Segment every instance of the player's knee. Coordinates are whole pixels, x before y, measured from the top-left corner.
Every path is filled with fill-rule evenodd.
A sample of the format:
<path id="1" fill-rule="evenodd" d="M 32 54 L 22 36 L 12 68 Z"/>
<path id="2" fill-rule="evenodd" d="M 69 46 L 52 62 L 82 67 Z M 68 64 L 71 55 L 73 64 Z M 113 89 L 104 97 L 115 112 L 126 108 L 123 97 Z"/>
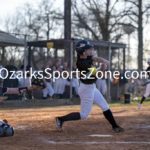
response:
<path id="1" fill-rule="evenodd" d="M 81 113 L 80 111 L 80 116 L 82 120 L 88 118 L 88 114 L 84 113 Z"/>
<path id="2" fill-rule="evenodd" d="M 146 99 L 150 94 L 149 93 L 145 93 L 144 96 Z"/>
<path id="3" fill-rule="evenodd" d="M 108 110 L 109 109 L 110 109 L 108 105 L 106 105 L 102 107 L 102 110 L 103 112 Z"/>

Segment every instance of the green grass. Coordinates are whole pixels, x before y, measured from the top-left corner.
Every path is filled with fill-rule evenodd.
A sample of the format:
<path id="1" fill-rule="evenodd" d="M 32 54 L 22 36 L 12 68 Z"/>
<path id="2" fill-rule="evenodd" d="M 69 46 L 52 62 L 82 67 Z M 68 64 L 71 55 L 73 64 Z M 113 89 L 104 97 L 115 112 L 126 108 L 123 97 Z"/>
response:
<path id="1" fill-rule="evenodd" d="M 22 102 L 18 101 L 6 102 L 2 104 L 0 104 L 0 109 L 14 109 L 29 108 L 29 109 L 32 108 L 38 109 L 39 108 L 54 107 L 66 106 L 77 105 L 81 105 L 76 103 L 74 104 L 64 103 L 60 104 L 58 101 L 58 103 L 56 102 L 57 100 L 52 101 L 54 102 L 39 100 L 35 101 Z M 128 104 L 122 103 L 125 101 L 119 101 L 121 102 L 117 102 L 109 103 L 109 106 L 115 106 L 113 107 L 121 106 L 136 105 L 138 105 L 139 101 L 132 101 L 132 102 Z M 142 104 L 146 105 L 150 105 L 150 101 L 144 101 L 144 103 Z"/>
<path id="2" fill-rule="evenodd" d="M 139 101 L 132 101 L 131 103 L 127 104 L 119 102 L 113 103 L 109 103 L 110 106 L 120 106 L 133 105 L 138 105 L 139 103 Z M 150 105 L 150 101 L 144 101 L 144 103 L 142 104 L 146 105 Z"/>

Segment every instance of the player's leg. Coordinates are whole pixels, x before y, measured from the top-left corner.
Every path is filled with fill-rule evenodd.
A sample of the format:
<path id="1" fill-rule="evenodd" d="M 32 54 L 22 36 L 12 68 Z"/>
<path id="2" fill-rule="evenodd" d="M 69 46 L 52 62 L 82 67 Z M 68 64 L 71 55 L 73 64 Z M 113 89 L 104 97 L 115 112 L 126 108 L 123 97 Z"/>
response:
<path id="1" fill-rule="evenodd" d="M 88 116 L 91 110 L 93 104 L 94 96 L 94 90 L 95 84 L 86 85 L 86 84 L 81 83 L 79 88 L 78 93 L 80 97 L 80 102 L 81 100 L 80 105 L 80 113 L 81 119 L 86 119 Z"/>
<path id="2" fill-rule="evenodd" d="M 102 110 L 105 117 L 111 125 L 114 131 L 117 132 L 122 132 L 125 130 L 119 126 L 116 122 L 110 109 L 106 101 L 100 92 L 99 92 L 97 88 L 95 88 L 94 97 L 94 103 L 99 106 Z"/>
<path id="3" fill-rule="evenodd" d="M 56 126 L 60 132 L 62 130 L 62 126 L 65 121 L 70 121 L 75 120 L 86 119 L 88 116 L 91 110 L 93 104 L 94 94 L 93 85 L 90 85 L 80 84 L 79 90 L 79 94 L 81 101 L 81 105 L 80 112 L 73 112 L 64 116 L 54 118 L 55 122 L 56 122 Z"/>
<path id="4" fill-rule="evenodd" d="M 6 98 L 7 100 L 7 96 L 4 96 L 6 94 L 19 94 L 29 90 L 27 87 L 21 87 L 19 88 L 2 88 L 2 94 L 3 96 L 0 96 L 0 103 L 4 101 Z"/>
<path id="5" fill-rule="evenodd" d="M 47 83 L 48 93 L 51 98 L 54 94 L 54 91 L 50 82 Z"/>
<path id="6" fill-rule="evenodd" d="M 30 89 L 31 88 L 25 87 L 21 87 L 17 88 L 2 88 L 2 91 L 3 95 L 8 94 L 17 94 L 22 93 Z"/>
<path id="7" fill-rule="evenodd" d="M 44 99 L 46 99 L 49 91 L 48 90 L 47 84 L 48 85 L 46 81 L 46 87 L 42 90 L 43 98 Z"/>
<path id="8" fill-rule="evenodd" d="M 102 79 L 102 83 L 101 92 L 102 95 L 105 95 L 107 90 L 106 81 L 105 79 Z"/>
<path id="9" fill-rule="evenodd" d="M 31 90 L 38 88 L 40 87 L 38 86 L 39 87 L 32 85 L 34 86 L 26 87 L 12 88 L 10 88 L 6 87 L 2 88 L 2 93 L 3 95 L 8 94 L 20 94 L 28 91 Z"/>
<path id="10" fill-rule="evenodd" d="M 99 91 L 101 91 L 101 79 L 97 79 L 96 82 L 96 86 Z"/>
<path id="11" fill-rule="evenodd" d="M 147 84 L 146 86 L 146 90 L 139 104 L 138 105 L 138 109 L 140 109 L 142 105 L 143 101 L 144 103 L 145 98 L 149 96 L 150 94 L 150 84 Z"/>
<path id="12" fill-rule="evenodd" d="M 8 88 L 6 87 L 2 88 L 2 95 L 11 94 L 19 94 L 30 91 L 31 90 L 39 88 L 40 86 L 33 85 L 29 87 L 25 87 L 13 88 Z M 0 96 L 0 102 L 4 102 L 2 101 L 8 97 L 6 96 Z"/>

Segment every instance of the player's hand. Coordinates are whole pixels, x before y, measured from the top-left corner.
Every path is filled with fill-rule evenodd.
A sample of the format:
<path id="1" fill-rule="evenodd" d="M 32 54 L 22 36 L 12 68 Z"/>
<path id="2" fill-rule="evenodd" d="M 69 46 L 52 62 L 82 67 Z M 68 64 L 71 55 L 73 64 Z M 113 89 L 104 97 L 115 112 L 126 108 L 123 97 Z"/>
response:
<path id="1" fill-rule="evenodd" d="M 101 70 L 103 71 L 107 69 L 107 64 L 105 63 L 104 62 L 101 66 Z"/>
<path id="2" fill-rule="evenodd" d="M 104 63 L 108 66 L 110 63 L 111 62 L 107 60 L 106 59 Z"/>
<path id="3" fill-rule="evenodd" d="M 141 103 L 139 104 L 138 105 L 138 110 L 140 110 L 142 105 Z"/>

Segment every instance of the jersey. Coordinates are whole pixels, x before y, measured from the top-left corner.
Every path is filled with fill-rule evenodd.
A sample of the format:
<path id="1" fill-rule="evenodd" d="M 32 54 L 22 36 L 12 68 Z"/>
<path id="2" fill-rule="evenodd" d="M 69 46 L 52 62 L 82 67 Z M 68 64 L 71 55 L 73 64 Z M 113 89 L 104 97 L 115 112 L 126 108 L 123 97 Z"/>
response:
<path id="1" fill-rule="evenodd" d="M 89 78 L 84 79 L 82 79 L 86 77 L 84 76 L 85 75 L 86 74 L 89 72 L 89 68 L 91 68 L 93 63 L 92 58 L 92 56 L 88 56 L 87 58 L 79 58 L 78 56 L 77 63 L 76 64 L 79 71 L 80 71 L 80 79 L 82 83 L 87 84 L 91 84 L 95 83 L 97 78 L 93 75 L 92 75 L 89 77 L 93 79 L 87 79 Z M 82 71 L 84 71 L 84 74 L 84 75 L 83 74 L 81 74 Z"/>
<path id="2" fill-rule="evenodd" d="M 150 79 L 150 65 L 146 70 L 148 75 L 148 79 Z"/>

